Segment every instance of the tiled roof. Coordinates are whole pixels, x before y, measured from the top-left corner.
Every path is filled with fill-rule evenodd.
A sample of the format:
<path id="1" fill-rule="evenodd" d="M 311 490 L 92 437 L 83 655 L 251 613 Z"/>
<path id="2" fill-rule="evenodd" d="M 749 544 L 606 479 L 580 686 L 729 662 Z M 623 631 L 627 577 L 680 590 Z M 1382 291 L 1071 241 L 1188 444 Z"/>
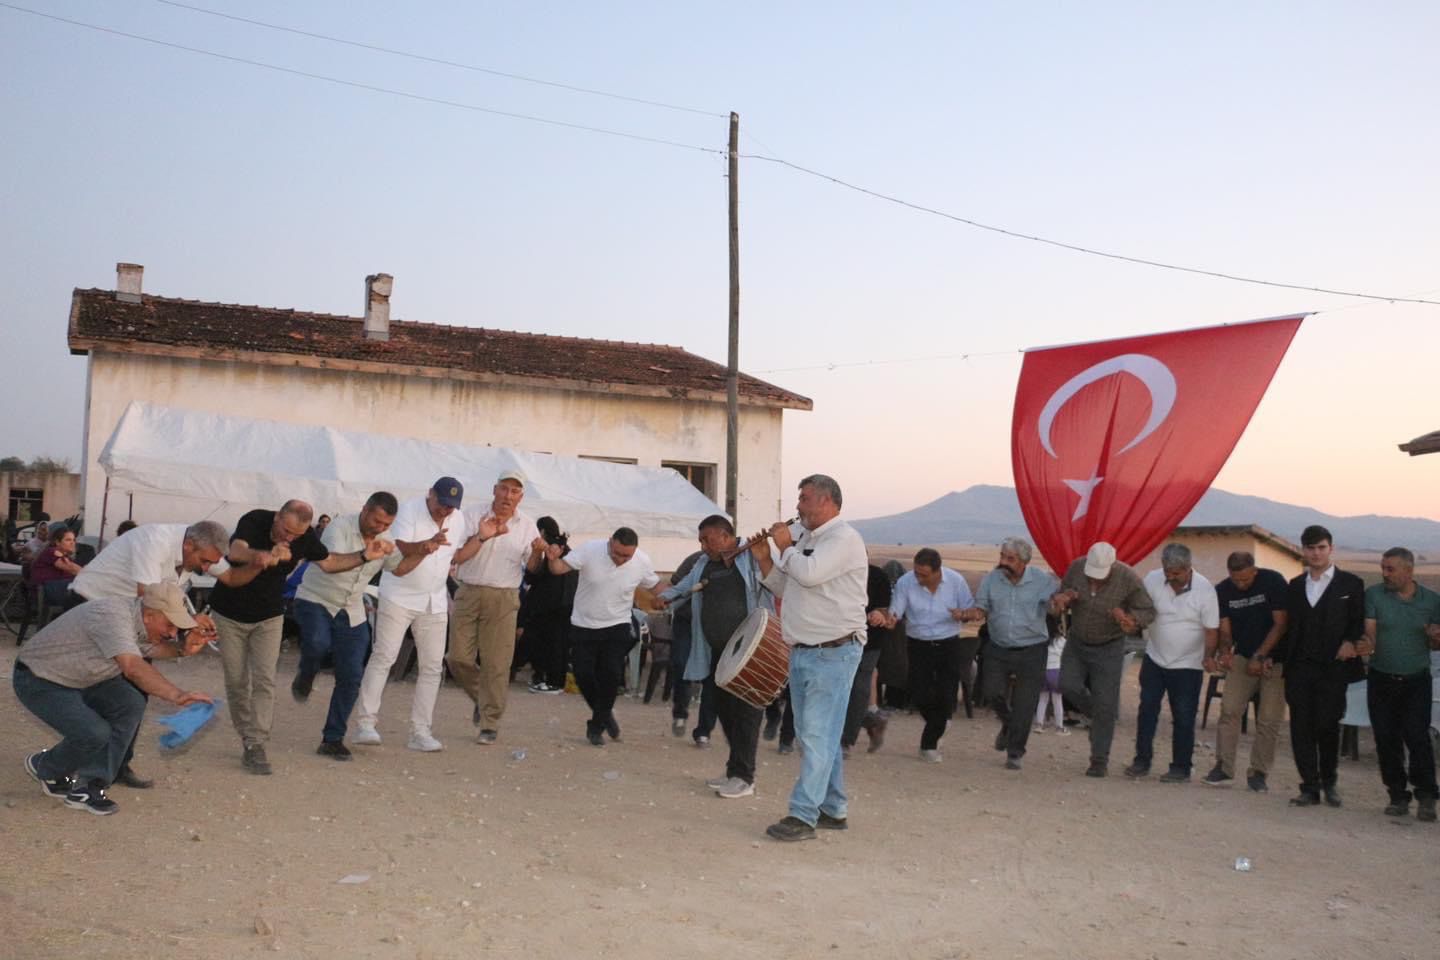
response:
<path id="1" fill-rule="evenodd" d="M 488 381 L 693 399 L 724 400 L 726 367 L 673 346 L 586 339 L 391 320 L 388 341 L 365 339 L 362 318 L 254 306 L 214 303 L 143 295 L 139 303 L 120 302 L 113 291 L 76 289 L 73 296 L 69 335 L 71 353 L 83 354 L 96 346 L 131 352 Z M 743 404 L 810 410 L 810 399 L 741 373 L 738 393 Z"/>

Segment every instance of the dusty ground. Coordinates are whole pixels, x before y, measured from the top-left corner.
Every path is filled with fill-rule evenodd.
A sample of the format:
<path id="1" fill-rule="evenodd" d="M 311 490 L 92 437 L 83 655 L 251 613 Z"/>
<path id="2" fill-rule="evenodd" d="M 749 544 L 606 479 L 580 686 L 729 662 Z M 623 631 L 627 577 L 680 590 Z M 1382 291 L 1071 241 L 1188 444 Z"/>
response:
<path id="1" fill-rule="evenodd" d="M 23 772 L 22 757 L 52 739 L 7 693 L 0 693 L 0 920 L 5 958 L 87 957 L 526 958 L 722 956 L 872 958 L 1434 958 L 1440 941 L 1440 827 L 1385 819 L 1369 736 L 1361 762 L 1343 761 L 1344 809 L 1289 809 L 1294 770 L 1282 765 L 1268 794 L 1084 777 L 1085 736 L 1036 735 L 1023 773 L 1006 773 L 991 748 L 993 720 L 956 721 L 938 767 L 915 760 L 918 720 L 897 717 L 884 751 L 848 763 L 853 829 L 792 846 L 766 840 L 762 829 L 780 815 L 798 762 L 762 742 L 758 796 L 722 802 L 700 783 L 722 770 L 721 748 L 703 752 L 668 734 L 668 708 L 622 700 L 623 743 L 595 750 L 583 741 L 581 698 L 531 696 L 517 685 L 498 747 L 472 744 L 468 701 L 452 686 L 442 691 L 436 731 L 448 749 L 430 756 L 403 749 L 411 685 L 390 688 L 381 725 L 387 743 L 344 765 L 313 755 L 331 682 L 323 676 L 308 706 L 287 696 L 295 655 L 285 654 L 269 779 L 244 774 L 227 720 L 181 757 L 156 756 L 157 726 L 148 723 L 137 767 L 161 781 L 152 792 L 114 790 L 121 814 L 97 818 L 45 798 Z M 166 667 L 181 684 L 220 692 L 219 658 L 209 655 Z M 1112 767 L 1124 766 L 1133 734 L 1133 677 Z M 0 650 L 0 673 L 8 679 L 14 648 Z M 1253 873 L 1233 870 L 1241 855 L 1253 858 Z"/>

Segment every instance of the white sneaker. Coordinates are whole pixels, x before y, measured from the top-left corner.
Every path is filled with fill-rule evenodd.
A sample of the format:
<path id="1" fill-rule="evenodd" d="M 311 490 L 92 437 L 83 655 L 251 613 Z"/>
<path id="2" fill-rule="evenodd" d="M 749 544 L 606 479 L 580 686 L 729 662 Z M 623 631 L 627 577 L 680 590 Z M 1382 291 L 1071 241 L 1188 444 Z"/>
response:
<path id="1" fill-rule="evenodd" d="M 717 796 L 727 799 L 736 799 L 754 795 L 755 791 L 753 783 L 749 783 L 737 777 L 732 779 L 727 785 L 716 790 Z"/>
<path id="2" fill-rule="evenodd" d="M 407 744 L 408 749 L 423 752 L 435 752 L 443 750 L 443 744 L 427 732 L 415 731 L 411 735 Z"/>
<path id="3" fill-rule="evenodd" d="M 919 750 L 919 756 L 923 761 L 931 763 L 941 763 L 942 757 L 938 749 L 922 749 Z"/>
<path id="4" fill-rule="evenodd" d="M 704 784 L 709 788 L 718 790 L 730 784 L 733 778 L 726 776 L 722 776 L 709 779 Z"/>
<path id="5" fill-rule="evenodd" d="M 1036 734 L 1040 734 L 1044 733 L 1046 728 L 1043 723 L 1039 723 L 1032 725 L 1032 733 Z"/>
<path id="6" fill-rule="evenodd" d="M 372 726 L 357 725 L 355 732 L 351 738 L 351 743 L 359 745 L 378 745 L 382 742 L 381 737 L 376 728 Z"/>
<path id="7" fill-rule="evenodd" d="M 1054 731 L 1057 735 L 1064 736 L 1068 736 L 1071 734 L 1071 730 L 1063 725 L 1063 723 L 1056 727 Z"/>

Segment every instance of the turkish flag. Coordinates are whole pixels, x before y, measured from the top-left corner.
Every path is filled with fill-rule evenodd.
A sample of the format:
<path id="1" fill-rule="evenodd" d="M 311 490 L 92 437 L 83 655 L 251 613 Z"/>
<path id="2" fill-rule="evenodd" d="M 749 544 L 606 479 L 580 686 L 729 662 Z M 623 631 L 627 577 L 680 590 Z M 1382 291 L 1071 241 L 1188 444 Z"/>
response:
<path id="1" fill-rule="evenodd" d="M 1012 458 L 1016 489 L 1027 525 L 1046 561 L 1059 573 L 1097 541 L 1113 543 L 1121 561 L 1134 564 L 1163 542 L 1207 490 L 1241 436 L 1306 314 L 1263 321 L 1026 351 L 1018 385 L 1012 422 Z"/>

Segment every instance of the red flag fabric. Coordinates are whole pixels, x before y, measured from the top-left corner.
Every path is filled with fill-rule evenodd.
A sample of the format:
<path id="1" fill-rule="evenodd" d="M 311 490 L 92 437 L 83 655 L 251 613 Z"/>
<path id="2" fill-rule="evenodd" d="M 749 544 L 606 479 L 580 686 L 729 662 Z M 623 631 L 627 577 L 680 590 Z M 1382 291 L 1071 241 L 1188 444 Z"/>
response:
<path id="1" fill-rule="evenodd" d="M 1012 422 L 1012 457 L 1017 495 L 1031 535 L 1051 568 L 1060 572 L 1098 540 L 1112 543 L 1120 560 L 1134 564 L 1163 542 L 1205 492 L 1239 440 L 1302 321 L 1304 314 L 1277 319 L 1027 351 L 1019 378 Z"/>

